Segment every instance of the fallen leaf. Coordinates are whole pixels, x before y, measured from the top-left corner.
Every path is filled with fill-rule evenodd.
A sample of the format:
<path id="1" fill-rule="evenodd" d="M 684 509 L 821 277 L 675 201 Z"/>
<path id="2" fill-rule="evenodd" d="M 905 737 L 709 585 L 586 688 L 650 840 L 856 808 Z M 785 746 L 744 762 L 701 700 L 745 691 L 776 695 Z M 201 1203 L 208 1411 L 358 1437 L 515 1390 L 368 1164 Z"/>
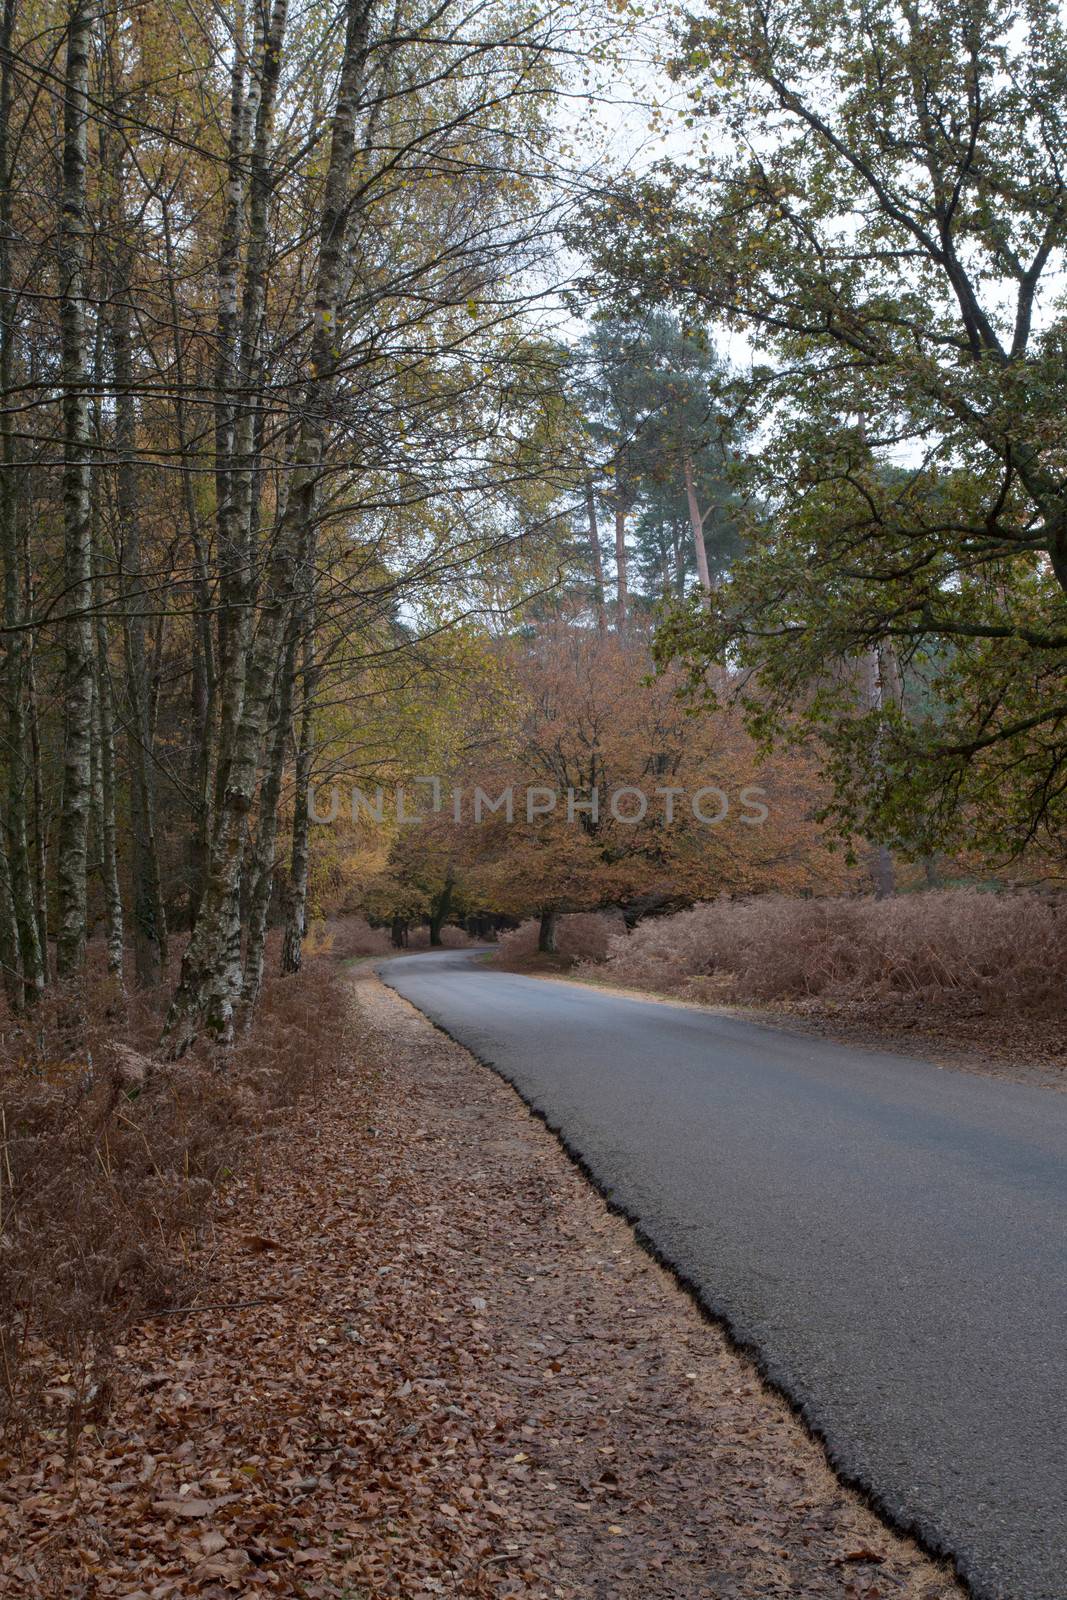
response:
<path id="1" fill-rule="evenodd" d="M 248 1253 L 262 1253 L 270 1251 L 280 1251 L 285 1249 L 281 1242 L 268 1236 L 256 1233 L 246 1233 L 241 1236 L 242 1243 Z"/>
<path id="2" fill-rule="evenodd" d="M 168 1515 L 173 1515 L 193 1519 L 208 1515 L 225 1505 L 232 1503 L 240 1497 L 233 1495 L 226 1495 L 209 1499 L 191 1495 L 187 1497 L 170 1500 L 162 1500 L 155 1502 L 156 1508 Z"/>

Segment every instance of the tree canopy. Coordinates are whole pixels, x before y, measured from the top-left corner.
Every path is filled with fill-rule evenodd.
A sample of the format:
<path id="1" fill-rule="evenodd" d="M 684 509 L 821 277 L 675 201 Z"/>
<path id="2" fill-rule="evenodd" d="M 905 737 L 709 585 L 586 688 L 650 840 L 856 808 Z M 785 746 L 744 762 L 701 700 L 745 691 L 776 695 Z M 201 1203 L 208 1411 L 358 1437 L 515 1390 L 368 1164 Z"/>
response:
<path id="1" fill-rule="evenodd" d="M 1067 510 L 1064 442 L 1062 273 L 1067 224 L 1061 153 L 1067 108 L 1067 56 L 1060 8 L 1043 0 L 1020 12 L 998 0 L 823 5 L 812 0 L 719 0 L 681 14 L 671 70 L 685 91 L 699 152 L 616 188 L 589 208 L 583 231 L 601 285 L 628 316 L 646 304 L 675 304 L 686 317 L 721 318 L 752 340 L 747 406 L 761 444 L 745 466 L 762 512 L 745 527 L 744 553 L 712 613 L 693 608 L 660 639 L 661 652 L 686 656 L 699 689 L 703 662 L 728 660 L 741 669 L 753 725 L 773 737 L 786 709 L 802 709 L 829 744 L 839 816 L 918 849 L 961 838 L 996 856 L 1062 837 L 1067 776 Z M 856 666 L 875 652 L 886 663 L 878 705 L 855 693 Z"/>

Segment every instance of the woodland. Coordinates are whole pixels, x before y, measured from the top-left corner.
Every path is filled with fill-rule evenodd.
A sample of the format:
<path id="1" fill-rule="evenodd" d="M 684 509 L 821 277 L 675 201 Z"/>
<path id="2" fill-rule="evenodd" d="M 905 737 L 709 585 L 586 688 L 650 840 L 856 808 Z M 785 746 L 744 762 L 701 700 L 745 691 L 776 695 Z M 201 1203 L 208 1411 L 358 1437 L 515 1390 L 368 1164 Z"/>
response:
<path id="1" fill-rule="evenodd" d="M 1049 1019 L 1067 1005 L 1067 409 L 1066 404 L 1067 36 L 1052 0 L 706 0 L 659 9 L 599 0 L 4 0 L 0 30 L 0 981 L 0 1423 L 63 1414 L 57 1451 L 72 1460 L 130 1319 L 179 1295 L 197 1218 L 287 1106 L 331 1075 L 349 1034 L 338 958 L 501 938 L 501 960 L 585 960 L 638 987 L 739 998 L 901 991 Z M 699 819 L 687 796 L 757 789 L 767 818 Z M 451 806 L 475 791 L 572 795 L 536 814 Z M 683 795 L 620 818 L 612 796 Z M 59 1404 L 47 1386 L 56 1349 L 72 1373 Z"/>
<path id="2" fill-rule="evenodd" d="M 0 936 L 7 1006 L 20 1016 L 54 983 L 66 991 L 73 1039 L 85 980 L 168 992 L 159 1049 L 176 1059 L 200 1038 L 225 1047 L 252 1020 L 273 926 L 281 971 L 295 973 L 313 919 L 348 908 L 386 926 L 539 913 L 679 908 L 722 892 L 892 889 L 893 849 L 928 873 L 1057 875 L 1064 789 L 1064 501 L 1060 469 L 1063 201 L 1056 144 L 1064 91 L 1059 13 L 1041 6 L 1018 37 L 998 4 L 864 11 L 868 32 L 806 3 L 681 14 L 647 40 L 640 15 L 519 6 L 201 11 L 196 6 L 42 10 L 10 0 L 0 50 L 0 348 L 5 741 Z M 313 823 L 318 788 L 438 777 L 557 779 L 578 791 L 742 770 L 773 790 L 771 823 L 760 837 L 593 819 L 465 834 L 434 810 L 414 834 Z M 562 107 L 635 61 L 644 40 L 669 91 L 647 107 L 648 127 L 691 140 L 629 174 L 583 157 Z M 742 329 L 743 360 L 718 350 Z"/>

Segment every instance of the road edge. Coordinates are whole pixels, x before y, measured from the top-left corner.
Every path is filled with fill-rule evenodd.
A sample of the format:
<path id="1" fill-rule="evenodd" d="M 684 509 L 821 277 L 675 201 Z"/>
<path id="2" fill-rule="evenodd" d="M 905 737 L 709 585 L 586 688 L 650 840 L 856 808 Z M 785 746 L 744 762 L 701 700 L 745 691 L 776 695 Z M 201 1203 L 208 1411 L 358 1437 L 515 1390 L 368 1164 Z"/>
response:
<path id="1" fill-rule="evenodd" d="M 380 981 L 475 1062 L 508 1086 L 531 1116 L 540 1121 L 608 1210 L 627 1224 L 638 1246 L 670 1277 L 695 1306 L 702 1318 L 721 1332 L 732 1349 L 749 1361 L 760 1381 L 782 1400 L 823 1453 L 828 1465 L 842 1486 L 859 1496 L 891 1533 L 911 1539 L 925 1556 L 946 1564 L 972 1600 L 1006 1600 L 975 1581 L 962 1558 L 945 1544 L 935 1530 L 899 1512 L 858 1471 L 849 1466 L 840 1449 L 785 1379 L 777 1374 L 756 1341 L 739 1332 L 728 1311 L 713 1304 L 694 1281 L 670 1260 L 643 1228 L 637 1216 L 613 1197 L 601 1182 L 583 1154 L 542 1107 L 529 1097 L 503 1068 L 473 1050 L 440 1021 L 402 993 L 377 966 L 373 970 Z M 548 980 L 579 983 L 578 980 Z"/>

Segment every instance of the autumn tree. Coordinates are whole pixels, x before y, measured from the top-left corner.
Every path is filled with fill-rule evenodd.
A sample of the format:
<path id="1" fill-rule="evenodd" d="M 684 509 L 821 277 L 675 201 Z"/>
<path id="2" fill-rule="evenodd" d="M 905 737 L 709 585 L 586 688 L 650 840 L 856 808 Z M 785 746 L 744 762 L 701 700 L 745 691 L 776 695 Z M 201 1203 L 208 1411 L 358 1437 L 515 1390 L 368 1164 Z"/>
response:
<path id="1" fill-rule="evenodd" d="M 621 906 L 633 920 L 653 909 L 684 905 L 726 890 L 837 888 L 851 878 L 843 858 L 835 857 L 814 818 L 824 793 L 811 752 L 797 749 L 763 761 L 736 715 L 725 713 L 697 722 L 679 700 L 680 672 L 652 673 L 649 635 L 636 627 L 622 637 L 561 613 L 529 634 L 502 644 L 516 694 L 517 719 L 497 757 L 475 768 L 484 802 L 478 815 L 470 779 L 456 832 L 460 835 L 469 899 L 485 909 L 541 918 L 542 948 L 551 948 L 558 914 Z"/>
<path id="2" fill-rule="evenodd" d="M 540 560 L 534 548 L 555 515 L 539 482 L 547 397 L 537 376 L 535 270 L 552 231 L 552 199 L 535 174 L 555 135 L 544 114 L 554 83 L 552 41 L 561 19 L 528 8 L 351 4 L 336 13 L 312 6 L 124 8 L 20 7 L 10 0 L 0 55 L 0 553 L 4 582 L 3 828 L 0 832 L 0 957 L 12 1006 L 33 1002 L 45 985 L 52 947 L 63 984 L 82 983 L 98 923 L 116 997 L 131 937 L 134 981 L 151 988 L 165 978 L 171 934 L 186 942 L 165 1043 L 177 1055 L 200 1035 L 224 1045 L 256 1005 L 270 921 L 285 907 L 284 967 L 296 970 L 314 886 L 309 788 L 334 757 L 334 711 L 413 695 L 430 641 L 513 603 Z"/>

